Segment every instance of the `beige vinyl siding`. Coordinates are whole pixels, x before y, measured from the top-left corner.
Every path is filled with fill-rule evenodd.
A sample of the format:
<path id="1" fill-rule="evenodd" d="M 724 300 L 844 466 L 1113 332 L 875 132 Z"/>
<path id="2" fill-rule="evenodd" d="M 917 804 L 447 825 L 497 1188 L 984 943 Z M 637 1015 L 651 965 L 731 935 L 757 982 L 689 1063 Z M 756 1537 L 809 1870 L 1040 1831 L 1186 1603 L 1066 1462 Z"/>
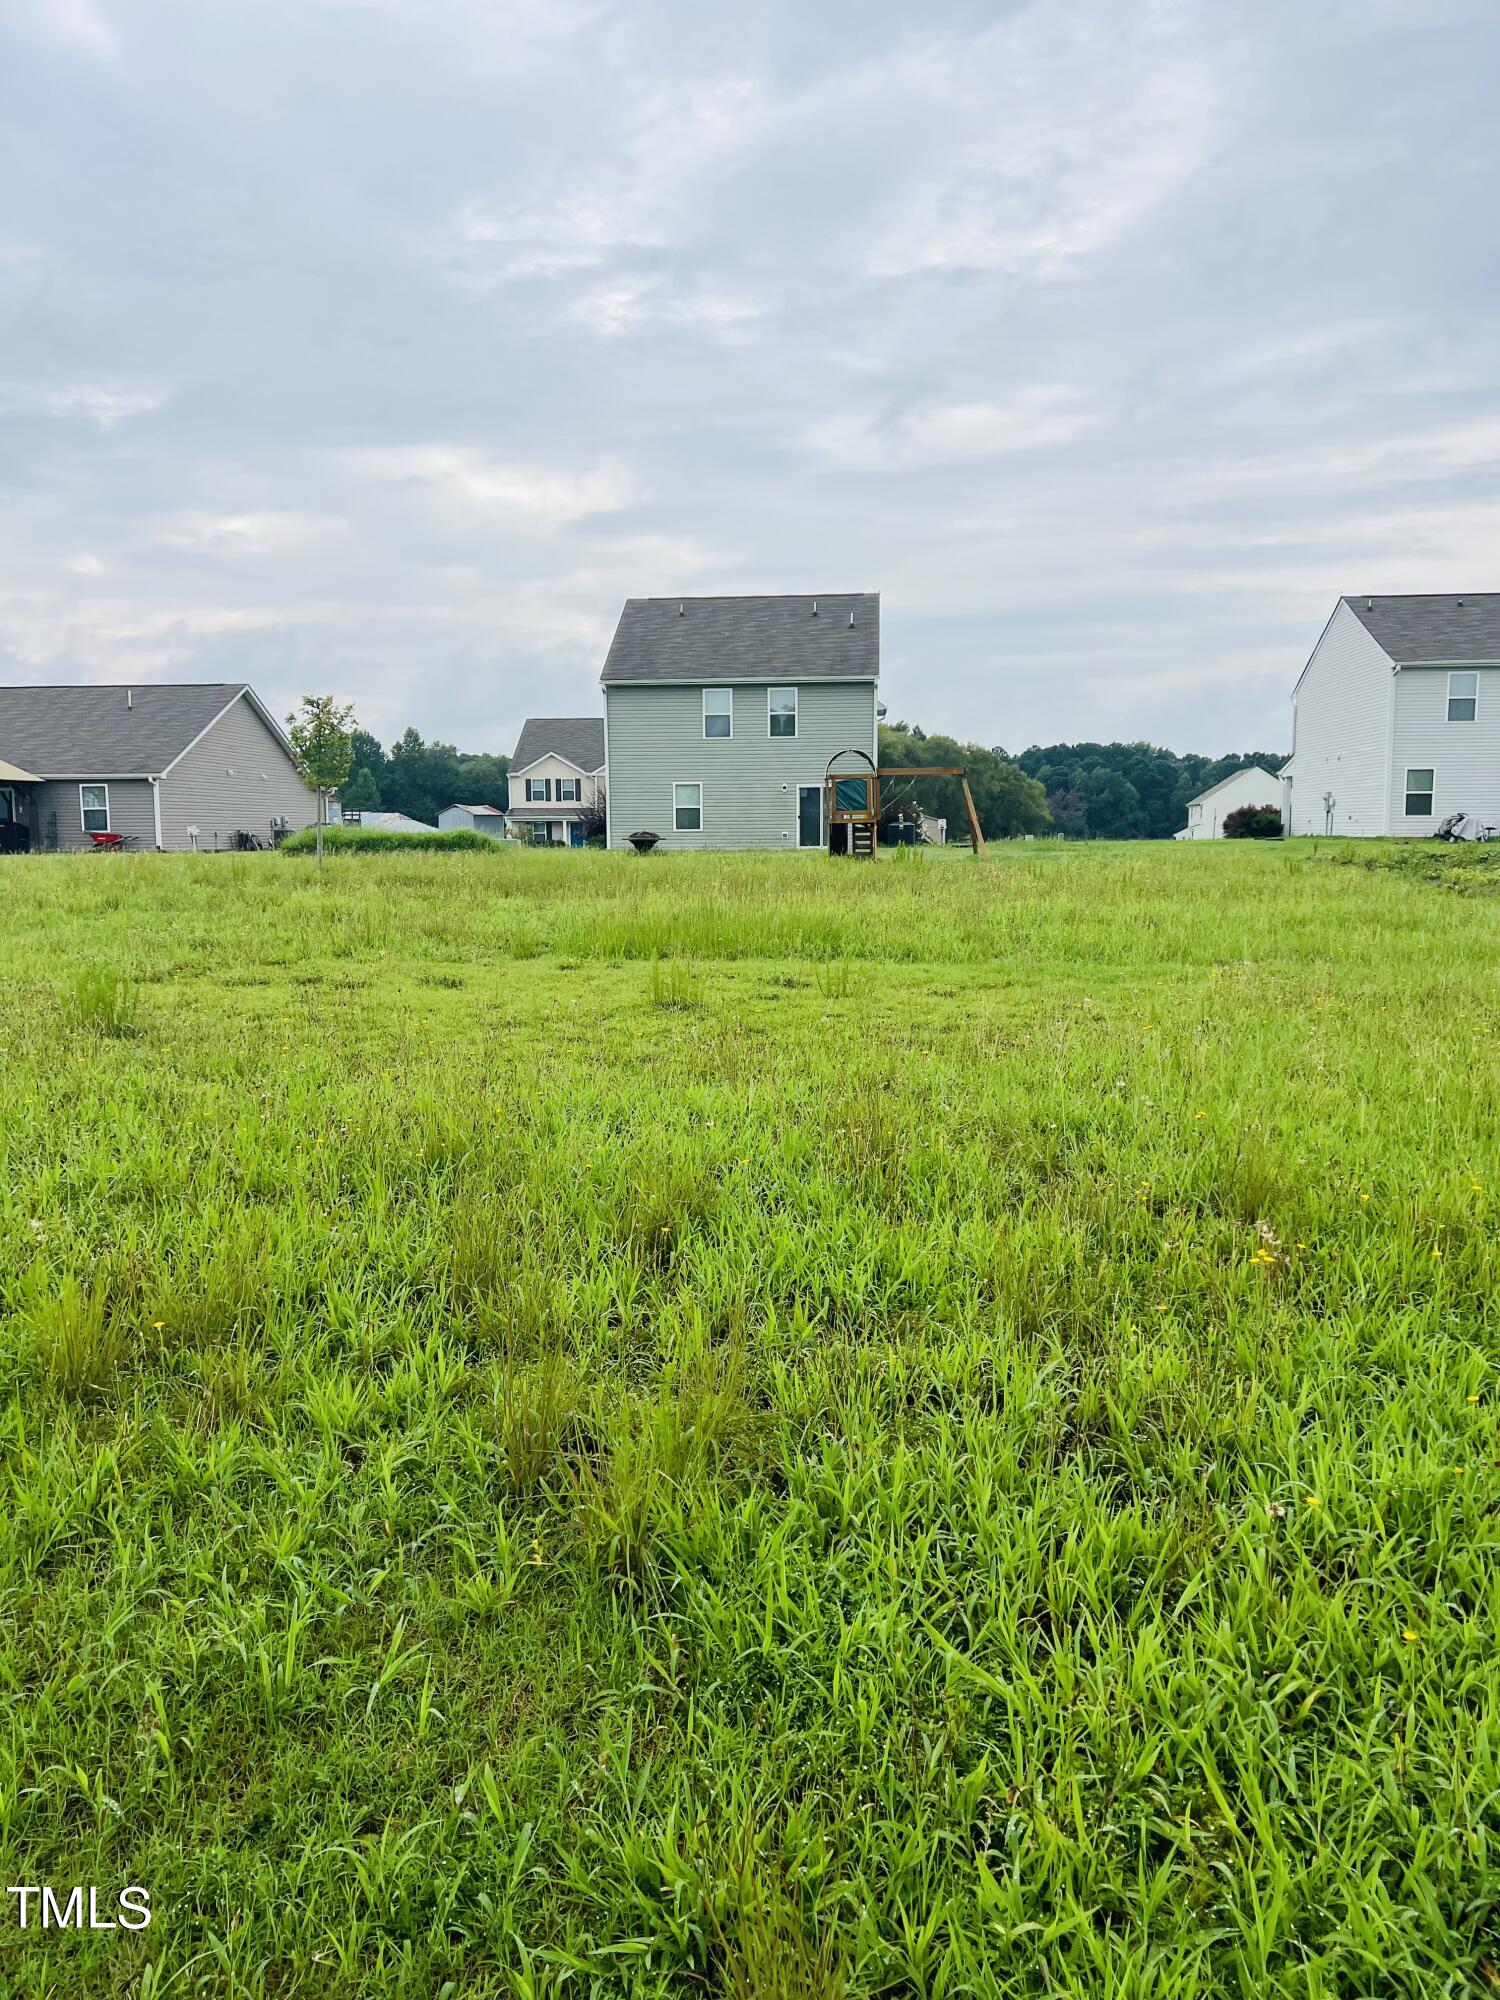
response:
<path id="1" fill-rule="evenodd" d="M 1347 604 L 1341 601 L 1318 645 L 1295 693 L 1294 772 L 1291 787 L 1291 833 L 1310 834 L 1325 831 L 1324 793 L 1333 793 L 1333 833 L 1367 838 L 1388 833 L 1391 716 L 1393 664 Z"/>
<path id="2" fill-rule="evenodd" d="M 537 805 L 545 803 L 555 806 L 565 804 L 557 796 L 558 780 L 578 780 L 580 788 L 580 798 L 575 803 L 580 806 L 593 803 L 597 781 L 595 774 L 581 774 L 576 768 L 557 756 L 548 753 L 524 770 L 510 775 L 508 811 L 517 818 L 524 818 L 528 804 Z M 528 779 L 551 781 L 552 795 L 550 801 L 526 799 L 526 783 Z"/>
<path id="3" fill-rule="evenodd" d="M 268 840 L 273 819 L 284 815 L 293 830 L 316 822 L 316 796 L 303 783 L 286 751 L 247 699 L 242 695 L 228 706 L 202 737 L 161 780 L 162 844 L 169 850 L 184 850 L 193 845 L 186 828 L 197 825 L 199 849 L 227 846 L 235 832 L 243 830 Z"/>
<path id="4" fill-rule="evenodd" d="M 1448 666 L 1404 666 L 1395 677 L 1392 759 L 1390 777 L 1390 830 L 1397 835 L 1427 835 L 1450 813 L 1467 812 L 1483 822 L 1500 825 L 1500 667 L 1479 669 L 1475 720 L 1467 722 L 1447 721 Z M 1433 812 L 1429 817 L 1408 817 L 1405 812 L 1405 776 L 1409 768 L 1434 771 Z"/>
<path id="5" fill-rule="evenodd" d="M 82 829 L 79 782 L 67 778 L 48 781 L 37 788 L 33 836 L 39 848 L 63 851 L 91 848 L 93 844 Z M 154 807 L 150 782 L 142 779 L 85 780 L 108 784 L 109 830 L 127 836 L 133 848 L 153 849 L 155 845 Z"/>
<path id="6" fill-rule="evenodd" d="M 790 738 L 769 736 L 768 689 L 794 684 L 783 676 L 763 684 L 737 683 L 733 689 L 733 735 L 728 739 L 703 737 L 703 688 L 722 682 L 605 688 L 610 846 L 627 847 L 629 833 L 646 829 L 660 834 L 662 849 L 797 848 L 798 786 L 822 782 L 830 756 L 848 748 L 875 751 L 875 683 L 868 681 L 798 682 L 798 734 Z M 678 834 L 673 827 L 673 783 L 702 783 L 702 830 Z"/>

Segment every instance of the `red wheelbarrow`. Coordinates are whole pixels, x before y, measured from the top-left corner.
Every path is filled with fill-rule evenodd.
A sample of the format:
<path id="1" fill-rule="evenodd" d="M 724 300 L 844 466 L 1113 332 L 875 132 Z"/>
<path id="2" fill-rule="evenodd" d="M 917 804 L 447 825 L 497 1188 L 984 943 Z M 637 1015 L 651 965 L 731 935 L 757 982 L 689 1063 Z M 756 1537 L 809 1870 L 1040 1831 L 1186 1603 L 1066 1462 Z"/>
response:
<path id="1" fill-rule="evenodd" d="M 131 843 L 131 837 L 115 832 L 89 832 L 88 837 L 95 851 L 104 852 L 119 852 Z"/>

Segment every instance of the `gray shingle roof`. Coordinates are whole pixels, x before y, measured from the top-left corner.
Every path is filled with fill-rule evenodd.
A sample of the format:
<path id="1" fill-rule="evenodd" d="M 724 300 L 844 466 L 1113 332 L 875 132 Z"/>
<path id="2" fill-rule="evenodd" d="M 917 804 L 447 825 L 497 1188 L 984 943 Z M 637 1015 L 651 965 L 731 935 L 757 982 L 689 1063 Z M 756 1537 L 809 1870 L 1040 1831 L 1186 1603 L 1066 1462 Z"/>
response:
<path id="1" fill-rule="evenodd" d="M 44 776 L 159 776 L 246 687 L 243 683 L 166 685 L 0 686 L 0 755 Z"/>
<path id="2" fill-rule="evenodd" d="M 1396 664 L 1447 663 L 1475 660 L 1500 661 L 1500 592 L 1437 595 L 1368 596 L 1354 593 L 1343 598 L 1371 635 Z"/>
<path id="3" fill-rule="evenodd" d="M 877 679 L 879 670 L 879 593 L 627 599 L 601 677 L 602 683 L 645 682 L 705 685 L 809 679 Z"/>
<path id="4" fill-rule="evenodd" d="M 557 755 L 586 773 L 593 774 L 603 767 L 605 760 L 604 724 L 601 717 L 565 717 L 561 718 L 527 718 L 510 762 L 511 771 L 519 771 L 547 754 Z"/>

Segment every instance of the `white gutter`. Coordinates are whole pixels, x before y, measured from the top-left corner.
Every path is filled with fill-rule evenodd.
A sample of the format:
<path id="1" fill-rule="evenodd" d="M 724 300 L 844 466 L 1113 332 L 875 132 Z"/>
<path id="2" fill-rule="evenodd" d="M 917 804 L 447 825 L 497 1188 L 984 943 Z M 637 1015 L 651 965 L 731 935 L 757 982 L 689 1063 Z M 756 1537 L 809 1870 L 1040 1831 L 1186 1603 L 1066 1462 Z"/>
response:
<path id="1" fill-rule="evenodd" d="M 160 778 L 153 777 L 150 781 L 152 787 L 154 822 L 155 845 L 158 852 L 163 851 L 163 839 L 160 790 Z"/>

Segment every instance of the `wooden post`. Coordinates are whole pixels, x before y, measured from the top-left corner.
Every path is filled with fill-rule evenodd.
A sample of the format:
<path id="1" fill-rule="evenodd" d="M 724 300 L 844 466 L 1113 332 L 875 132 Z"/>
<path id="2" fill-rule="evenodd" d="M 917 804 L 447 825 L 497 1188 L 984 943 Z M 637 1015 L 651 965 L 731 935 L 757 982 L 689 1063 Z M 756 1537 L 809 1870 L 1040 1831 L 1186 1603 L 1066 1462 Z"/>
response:
<path id="1" fill-rule="evenodd" d="M 967 778 L 963 776 L 961 782 L 970 829 L 973 851 L 976 858 L 984 854 L 984 842 Z"/>

